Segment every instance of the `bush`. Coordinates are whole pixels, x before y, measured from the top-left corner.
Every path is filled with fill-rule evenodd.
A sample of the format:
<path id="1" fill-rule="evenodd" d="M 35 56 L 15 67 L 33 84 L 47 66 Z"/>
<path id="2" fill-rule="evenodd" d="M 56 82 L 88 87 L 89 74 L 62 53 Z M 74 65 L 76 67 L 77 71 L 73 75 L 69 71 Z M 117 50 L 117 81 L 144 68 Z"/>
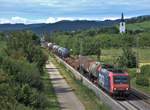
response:
<path id="1" fill-rule="evenodd" d="M 130 69 L 128 69 L 128 72 L 131 78 L 135 78 L 137 74 L 136 69 L 134 68 Z"/>
<path id="2" fill-rule="evenodd" d="M 5 57 L 7 58 L 3 58 L 2 65 L 3 66 L 1 66 L 4 71 L 5 72 L 9 74 L 9 75 L 13 75 L 13 79 L 16 80 L 14 81 L 22 85 L 23 84 L 28 84 L 33 87 L 38 89 L 39 90 L 43 90 L 43 84 L 40 78 L 40 73 L 35 64 L 31 64 L 27 62 L 23 61 L 19 61 L 18 59 L 18 61 L 14 60 L 11 58 Z"/>
<path id="3" fill-rule="evenodd" d="M 136 67 L 136 58 L 135 54 L 130 47 L 124 47 L 123 50 L 123 54 L 122 55 L 118 57 L 117 61 L 120 66 L 125 66 L 131 68 L 132 68 Z"/>
<path id="4" fill-rule="evenodd" d="M 136 77 L 136 84 L 143 86 L 150 86 L 150 77 L 149 79 L 150 75 L 150 65 L 145 65 L 141 67 L 141 71 L 140 75 Z"/>
<path id="5" fill-rule="evenodd" d="M 36 110 L 43 110 L 47 108 L 48 108 L 48 107 L 50 103 L 49 101 L 48 103 L 48 100 L 46 96 L 44 94 L 40 93 L 34 92 L 30 100 L 32 100 L 32 105 L 35 109 L 36 107 Z"/>
<path id="6" fill-rule="evenodd" d="M 44 68 L 45 63 L 48 59 L 48 55 L 45 53 L 43 52 L 45 51 L 41 51 L 43 50 L 39 47 L 38 47 L 34 48 L 35 53 L 34 51 L 34 53 L 33 60 L 36 64 L 40 72 L 40 73 L 44 73 L 43 66 Z"/>
<path id="7" fill-rule="evenodd" d="M 24 105 L 19 103 L 12 97 L 11 98 L 6 96 L 1 97 L 0 95 L 0 101 L 1 99 L 0 104 L 0 106 L 1 110 L 34 110 L 30 108 L 25 106 Z"/>
<path id="8" fill-rule="evenodd" d="M 148 77 L 142 76 L 144 75 L 140 75 L 136 77 L 136 84 L 142 86 L 149 86 L 150 85 Z"/>
<path id="9" fill-rule="evenodd" d="M 145 65 L 141 67 L 141 74 L 144 74 L 144 76 L 150 77 L 150 65 Z"/>

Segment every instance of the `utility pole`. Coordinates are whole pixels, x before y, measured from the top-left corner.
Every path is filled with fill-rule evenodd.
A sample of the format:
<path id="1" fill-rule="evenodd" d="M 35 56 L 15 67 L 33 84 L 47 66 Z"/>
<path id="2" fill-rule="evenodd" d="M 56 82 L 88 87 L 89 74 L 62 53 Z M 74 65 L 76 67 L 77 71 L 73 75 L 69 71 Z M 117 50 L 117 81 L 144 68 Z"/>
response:
<path id="1" fill-rule="evenodd" d="M 139 36 L 136 36 L 136 50 L 137 48 L 136 57 L 136 63 L 137 73 L 140 73 L 139 60 Z"/>
<path id="2" fill-rule="evenodd" d="M 82 42 L 83 44 L 82 38 L 79 38 L 80 42 L 80 52 L 79 57 L 80 69 L 81 75 L 82 73 L 82 67 L 80 66 L 82 66 L 81 62 L 82 64 L 81 59 L 81 58 L 83 50 L 83 46 Z"/>

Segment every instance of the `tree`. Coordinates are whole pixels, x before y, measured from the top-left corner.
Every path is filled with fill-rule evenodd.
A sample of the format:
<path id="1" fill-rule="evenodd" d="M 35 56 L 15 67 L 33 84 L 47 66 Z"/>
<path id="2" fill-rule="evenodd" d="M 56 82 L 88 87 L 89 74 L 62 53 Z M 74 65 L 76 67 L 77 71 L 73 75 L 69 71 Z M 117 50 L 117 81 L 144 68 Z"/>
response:
<path id="1" fill-rule="evenodd" d="M 93 45 L 93 50 L 96 55 L 97 55 L 97 59 L 100 61 L 101 52 L 100 45 L 100 41 L 98 39 L 95 43 L 94 47 Z"/>
<path id="2" fill-rule="evenodd" d="M 12 33 L 12 35 L 8 38 L 7 47 L 7 51 L 6 49 L 8 56 L 10 56 L 16 59 L 26 59 L 31 63 L 36 63 L 41 73 L 43 72 L 43 68 L 47 59 L 47 55 L 42 51 L 40 47 L 38 47 L 39 41 L 39 37 L 34 34 L 30 32 L 27 31 L 23 32 L 16 32 Z"/>
<path id="3" fill-rule="evenodd" d="M 131 68 L 137 67 L 136 66 L 136 58 L 135 54 L 129 46 L 126 46 L 122 48 L 123 51 L 122 55 L 118 57 L 117 61 L 120 66 L 125 66 Z"/>

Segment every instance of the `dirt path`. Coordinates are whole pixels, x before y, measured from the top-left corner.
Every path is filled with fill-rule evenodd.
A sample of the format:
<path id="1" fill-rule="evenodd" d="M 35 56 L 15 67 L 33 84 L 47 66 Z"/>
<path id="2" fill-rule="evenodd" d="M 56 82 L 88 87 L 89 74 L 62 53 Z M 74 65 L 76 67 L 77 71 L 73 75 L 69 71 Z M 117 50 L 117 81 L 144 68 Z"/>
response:
<path id="1" fill-rule="evenodd" d="M 57 96 L 58 100 L 60 104 L 61 110 L 85 110 L 84 106 L 83 105 L 80 101 L 76 96 L 70 87 L 62 76 L 59 72 L 58 69 L 60 68 L 56 68 L 55 65 L 50 62 L 50 63 L 46 65 L 46 67 L 50 76 L 50 78 L 52 82 L 55 92 Z"/>

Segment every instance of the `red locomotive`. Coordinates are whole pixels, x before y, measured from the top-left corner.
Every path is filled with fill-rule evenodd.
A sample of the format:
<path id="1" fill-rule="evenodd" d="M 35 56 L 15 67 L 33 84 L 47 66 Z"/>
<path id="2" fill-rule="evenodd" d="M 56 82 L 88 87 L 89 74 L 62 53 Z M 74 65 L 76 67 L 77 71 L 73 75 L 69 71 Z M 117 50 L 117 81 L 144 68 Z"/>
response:
<path id="1" fill-rule="evenodd" d="M 128 96 L 130 92 L 130 81 L 128 73 L 119 69 L 111 68 L 112 69 L 107 68 L 103 68 L 99 71 L 98 72 L 98 85 L 104 89 L 106 91 L 112 96 Z"/>

